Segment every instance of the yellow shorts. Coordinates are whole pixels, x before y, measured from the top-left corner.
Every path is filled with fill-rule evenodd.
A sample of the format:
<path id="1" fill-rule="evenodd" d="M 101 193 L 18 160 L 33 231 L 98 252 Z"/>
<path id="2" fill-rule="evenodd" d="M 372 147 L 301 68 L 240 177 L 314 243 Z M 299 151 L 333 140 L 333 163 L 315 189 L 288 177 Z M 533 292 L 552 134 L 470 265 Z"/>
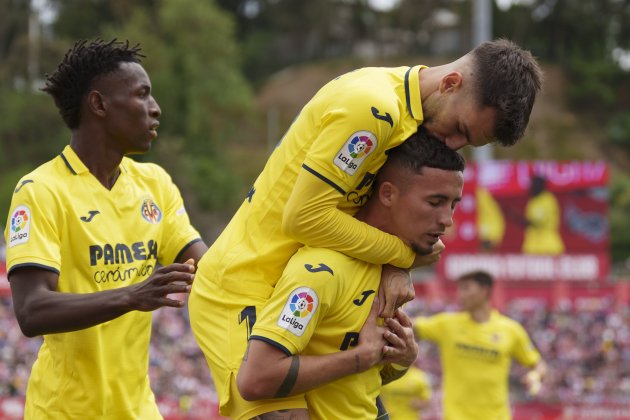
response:
<path id="1" fill-rule="evenodd" d="M 203 351 L 208 364 L 218 393 L 220 414 L 236 420 L 251 418 L 261 414 L 283 409 L 308 408 L 303 394 L 285 398 L 255 401 L 246 401 L 239 394 L 236 383 L 236 378 L 247 344 L 248 339 L 256 319 L 256 314 L 260 312 L 267 299 L 262 297 L 240 295 L 220 289 L 217 285 L 210 293 L 205 292 L 206 287 L 195 287 L 195 284 L 214 285 L 202 276 L 204 275 L 198 271 L 188 302 L 191 326 L 197 342 Z"/>

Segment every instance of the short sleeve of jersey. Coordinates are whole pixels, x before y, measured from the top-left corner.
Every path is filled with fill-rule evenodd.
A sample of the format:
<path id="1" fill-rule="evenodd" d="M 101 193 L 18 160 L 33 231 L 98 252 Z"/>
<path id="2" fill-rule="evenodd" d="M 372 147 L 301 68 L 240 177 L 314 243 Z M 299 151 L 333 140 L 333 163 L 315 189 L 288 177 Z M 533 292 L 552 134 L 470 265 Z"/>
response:
<path id="1" fill-rule="evenodd" d="M 515 322 L 513 323 L 514 344 L 513 352 L 512 356 L 521 364 L 528 367 L 536 365 L 541 357 L 531 341 L 527 333 L 521 325 Z"/>
<path id="2" fill-rule="evenodd" d="M 344 191 L 352 190 L 371 166 L 370 162 L 390 148 L 387 143 L 392 132 L 394 123 L 399 117 L 390 115 L 396 108 L 387 102 L 390 95 L 385 93 L 381 96 L 374 92 L 354 88 L 339 94 L 324 106 L 315 105 L 312 112 L 318 112 L 320 128 L 317 136 L 308 152 L 304 161 L 304 165 Z M 315 114 L 311 118 L 316 119 Z M 343 85 L 339 88 L 343 90 Z"/>
<path id="3" fill-rule="evenodd" d="M 57 226 L 62 223 L 63 213 L 53 191 L 49 190 L 43 183 L 35 181 L 27 176 L 18 183 L 13 195 L 5 231 L 7 272 L 21 266 L 37 266 L 59 272 L 61 267 L 61 259 L 59 230 Z"/>
<path id="4" fill-rule="evenodd" d="M 160 188 L 163 194 L 164 206 L 164 230 L 162 236 L 162 241 L 164 245 L 160 251 L 159 259 L 162 264 L 169 264 L 175 262 L 176 258 L 192 243 L 200 240 L 200 236 L 198 232 L 191 224 L 187 213 L 179 190 L 170 177 L 162 168 L 156 165 L 152 165 L 160 177 Z"/>
<path id="5" fill-rule="evenodd" d="M 333 278 L 332 269 L 324 264 L 315 267 L 311 264 L 313 260 L 307 257 L 314 251 L 301 249 L 289 262 L 276 286 L 272 295 L 262 311 L 252 331 L 251 338 L 267 342 L 281 349 L 287 354 L 298 354 L 307 346 L 317 326 L 326 315 L 328 311 L 334 304 L 337 294 L 338 283 Z"/>
<path id="6" fill-rule="evenodd" d="M 440 314 L 429 317 L 420 317 L 415 319 L 414 326 L 414 330 L 417 336 L 423 339 L 433 341 L 439 343 L 445 333 L 444 326 L 445 314 Z"/>

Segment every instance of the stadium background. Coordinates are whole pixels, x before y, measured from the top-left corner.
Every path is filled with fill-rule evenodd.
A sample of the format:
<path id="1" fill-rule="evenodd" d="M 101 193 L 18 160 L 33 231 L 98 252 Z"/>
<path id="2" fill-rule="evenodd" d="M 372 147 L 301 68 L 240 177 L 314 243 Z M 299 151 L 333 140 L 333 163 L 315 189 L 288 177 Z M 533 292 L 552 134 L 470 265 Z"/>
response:
<path id="1" fill-rule="evenodd" d="M 479 187 L 493 189 L 505 221 L 502 243 L 479 236 L 477 206 L 460 206 L 448 253 L 436 268 L 414 272 L 418 299 L 406 307 L 411 314 L 426 314 L 455 309 L 452 277 L 475 261 L 483 261 L 498 278 L 493 303 L 525 326 L 551 369 L 539 398 L 528 397 L 519 382 L 519 367 L 514 367 L 510 382 L 515 419 L 628 419 L 630 415 L 630 215 L 630 7 L 627 1 L 613 0 L 379 0 L 218 0 L 214 1 L 176 0 L 42 0 L 0 2 L 0 206 L 6 216 L 10 197 L 20 175 L 57 154 L 68 138 L 50 98 L 38 91 L 43 77 L 76 38 L 115 37 L 141 43 L 148 58 L 144 61 L 163 111 L 159 138 L 152 152 L 140 159 L 158 162 L 167 168 L 181 188 L 193 221 L 210 244 L 246 193 L 271 150 L 302 105 L 323 83 L 343 72 L 365 65 L 439 64 L 470 49 L 476 40 L 475 6 L 484 3 L 492 7 L 481 23 L 490 37 L 509 37 L 529 49 L 542 61 L 546 77 L 545 88 L 534 109 L 525 140 L 511 149 L 492 149 L 484 156 L 515 171 L 526 166 L 529 174 L 562 175 L 575 181 L 567 189 L 556 184 L 552 189 L 562 203 L 562 235 L 568 248 L 563 255 L 580 258 L 559 263 L 558 256 L 538 257 L 521 253 L 523 233 L 516 221 L 527 201 L 527 184 L 498 187 L 489 185 L 475 171 L 465 187 L 475 203 Z M 166 419 L 203 419 L 216 417 L 216 396 L 207 367 L 191 335 L 185 310 L 156 310 L 151 350 L 150 380 Z M 13 315 L 3 265 L 0 261 L 0 418 L 20 418 L 28 373 L 42 339 L 22 337 Z M 439 419 L 439 363 L 435 347 L 422 342 L 418 365 L 429 373 L 435 393 L 424 418 Z M 465 151 L 470 163 L 484 157 Z M 589 234 L 605 230 L 604 238 Z"/>

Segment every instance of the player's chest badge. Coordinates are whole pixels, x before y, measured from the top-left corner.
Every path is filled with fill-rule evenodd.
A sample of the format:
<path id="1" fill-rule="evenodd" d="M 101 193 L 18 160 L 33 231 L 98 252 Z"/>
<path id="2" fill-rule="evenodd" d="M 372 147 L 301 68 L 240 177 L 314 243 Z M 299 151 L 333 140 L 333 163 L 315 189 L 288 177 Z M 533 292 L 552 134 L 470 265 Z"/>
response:
<path id="1" fill-rule="evenodd" d="M 141 214 L 144 219 L 148 222 L 152 224 L 156 224 L 160 222 L 162 218 L 162 211 L 152 198 L 147 198 L 143 200 L 141 207 Z"/>

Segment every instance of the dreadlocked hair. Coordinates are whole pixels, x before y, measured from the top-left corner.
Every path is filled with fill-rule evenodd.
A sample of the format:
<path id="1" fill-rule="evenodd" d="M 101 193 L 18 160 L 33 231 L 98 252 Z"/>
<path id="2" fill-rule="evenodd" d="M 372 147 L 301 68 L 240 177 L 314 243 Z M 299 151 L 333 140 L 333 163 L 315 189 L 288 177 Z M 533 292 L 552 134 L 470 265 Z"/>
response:
<path id="1" fill-rule="evenodd" d="M 80 118 L 81 101 L 88 91 L 93 82 L 99 78 L 118 69 L 121 62 L 130 62 L 139 63 L 145 56 L 140 53 L 141 49 L 138 43 L 131 48 L 128 41 L 120 42 L 115 39 L 108 42 L 99 39 L 90 42 L 83 40 L 77 41 L 71 49 L 67 51 L 63 59 L 53 74 L 46 74 L 46 80 L 45 87 L 41 89 L 52 96 L 62 118 L 67 126 L 71 129 L 78 127 Z"/>

